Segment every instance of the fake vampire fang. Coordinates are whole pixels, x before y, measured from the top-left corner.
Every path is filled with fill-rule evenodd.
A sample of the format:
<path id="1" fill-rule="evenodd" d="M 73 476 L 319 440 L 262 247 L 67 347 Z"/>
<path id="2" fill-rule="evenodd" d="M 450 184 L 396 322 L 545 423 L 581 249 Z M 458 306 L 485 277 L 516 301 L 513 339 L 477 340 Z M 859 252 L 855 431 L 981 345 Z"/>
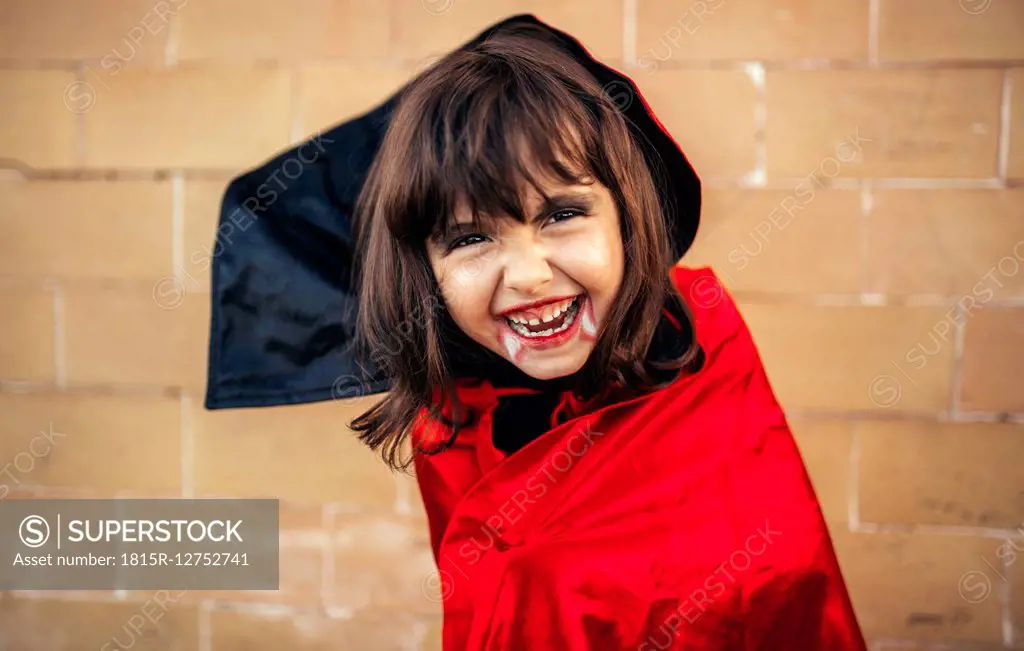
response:
<path id="1" fill-rule="evenodd" d="M 506 332 L 502 334 L 502 342 L 511 361 L 517 364 L 520 360 L 523 347 L 522 343 L 517 336 L 511 333 Z"/>
<path id="2" fill-rule="evenodd" d="M 596 339 L 597 333 L 597 329 L 595 323 L 595 318 L 593 312 L 592 302 L 587 299 L 581 317 L 581 335 L 592 340 Z"/>

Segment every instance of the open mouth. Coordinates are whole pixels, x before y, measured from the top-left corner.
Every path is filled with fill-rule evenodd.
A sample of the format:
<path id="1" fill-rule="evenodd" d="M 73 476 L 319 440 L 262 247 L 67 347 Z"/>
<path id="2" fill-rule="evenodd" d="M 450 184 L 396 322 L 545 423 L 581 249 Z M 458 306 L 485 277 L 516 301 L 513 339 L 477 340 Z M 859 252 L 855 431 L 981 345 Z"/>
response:
<path id="1" fill-rule="evenodd" d="M 525 339 L 533 339 L 549 337 L 559 334 L 572 326 L 579 315 L 583 295 L 579 295 L 571 299 L 546 306 L 539 309 L 508 314 L 503 317 L 510 328 Z"/>

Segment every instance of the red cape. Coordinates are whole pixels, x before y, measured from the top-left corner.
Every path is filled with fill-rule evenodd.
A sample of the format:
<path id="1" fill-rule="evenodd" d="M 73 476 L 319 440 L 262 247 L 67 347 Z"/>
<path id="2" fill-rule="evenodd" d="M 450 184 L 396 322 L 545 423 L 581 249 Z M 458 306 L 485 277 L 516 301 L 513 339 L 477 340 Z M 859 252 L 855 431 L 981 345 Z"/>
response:
<path id="1" fill-rule="evenodd" d="M 691 307 L 698 340 L 707 354 L 703 369 L 647 396 L 607 405 L 555 427 L 509 457 L 492 446 L 490 413 L 497 404 L 497 391 L 487 383 L 460 384 L 459 397 L 482 416 L 461 432 L 452 448 L 433 455 L 416 454 L 415 465 L 442 584 L 444 650 L 653 650 L 864 651 L 865 647 L 818 502 L 783 413 L 771 389 L 752 338 L 733 302 L 710 270 L 675 267 L 674 280 Z M 437 441 L 435 433 L 422 426 L 413 436 L 414 443 Z"/>

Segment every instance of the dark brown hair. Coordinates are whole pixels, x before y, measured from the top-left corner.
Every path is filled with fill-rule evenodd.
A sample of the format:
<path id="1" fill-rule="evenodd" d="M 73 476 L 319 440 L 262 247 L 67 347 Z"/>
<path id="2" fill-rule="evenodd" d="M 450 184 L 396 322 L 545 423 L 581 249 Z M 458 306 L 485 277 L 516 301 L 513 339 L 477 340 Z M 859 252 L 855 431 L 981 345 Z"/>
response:
<path id="1" fill-rule="evenodd" d="M 503 214 L 524 222 L 525 189 L 531 185 L 543 197 L 539 174 L 573 184 L 597 180 L 608 188 L 618 207 L 626 267 L 619 294 L 574 390 L 583 398 L 600 396 L 610 385 L 643 393 L 668 384 L 654 380 L 652 369 L 681 371 L 698 356 L 688 311 L 671 282 L 672 248 L 665 220 L 664 199 L 636 139 L 641 137 L 593 76 L 538 28 L 520 27 L 496 32 L 475 47 L 454 51 L 416 79 L 401 95 L 356 206 L 355 232 L 361 260 L 356 344 L 393 383 L 383 400 L 351 422 L 352 429 L 394 469 L 407 468 L 411 460 L 400 460 L 403 445 L 426 406 L 431 419 L 447 424 L 445 442 L 425 452 L 439 451 L 454 441 L 460 427 L 471 417 L 457 401 L 451 364 L 457 339 L 426 253 L 426 239 L 444 230 L 457 205 L 466 205 L 476 221 Z M 683 316 L 684 354 L 667 362 L 652 362 L 647 356 L 664 305 L 672 303 Z M 450 404 L 454 418 L 441 418 L 440 402 Z"/>

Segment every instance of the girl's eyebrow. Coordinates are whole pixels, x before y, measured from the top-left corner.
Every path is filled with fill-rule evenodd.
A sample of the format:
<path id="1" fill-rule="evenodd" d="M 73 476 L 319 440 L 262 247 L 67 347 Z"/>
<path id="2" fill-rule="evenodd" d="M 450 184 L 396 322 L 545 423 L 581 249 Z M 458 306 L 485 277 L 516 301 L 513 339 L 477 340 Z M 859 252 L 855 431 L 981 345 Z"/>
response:
<path id="1" fill-rule="evenodd" d="M 479 228 L 471 221 L 448 221 L 444 228 L 444 234 L 439 227 L 430 235 L 430 239 L 435 243 L 439 245 L 443 244 L 448 241 L 463 234 L 476 231 Z"/>
<path id="2" fill-rule="evenodd" d="M 476 230 L 480 228 L 472 222 L 467 221 L 463 222 L 452 222 L 447 227 L 447 233 L 449 237 L 460 235 L 463 233 Z"/>
<path id="3" fill-rule="evenodd" d="M 582 207 L 588 209 L 592 209 L 594 202 L 594 198 L 592 193 L 587 191 L 565 191 L 548 196 L 540 205 L 531 220 L 533 222 L 539 221 L 548 216 L 553 212 L 569 208 L 577 208 Z"/>

